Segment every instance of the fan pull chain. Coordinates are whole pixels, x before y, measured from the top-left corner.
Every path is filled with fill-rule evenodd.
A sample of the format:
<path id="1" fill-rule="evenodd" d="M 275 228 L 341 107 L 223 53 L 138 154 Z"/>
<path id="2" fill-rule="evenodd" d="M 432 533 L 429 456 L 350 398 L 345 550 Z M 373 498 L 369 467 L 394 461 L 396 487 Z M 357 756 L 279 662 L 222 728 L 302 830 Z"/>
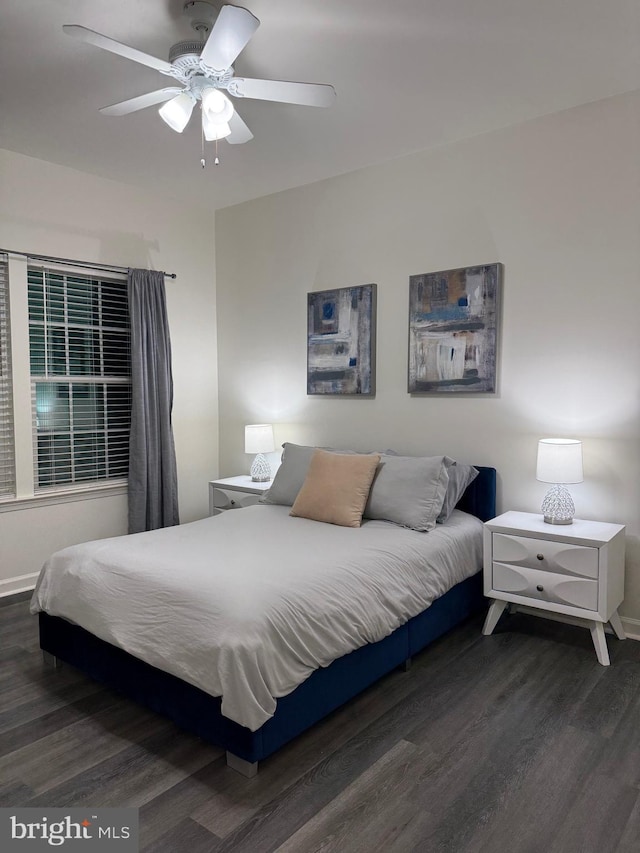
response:
<path id="1" fill-rule="evenodd" d="M 205 143 L 204 126 L 201 121 L 201 158 L 200 162 L 203 169 L 206 167 L 205 148 Z M 216 137 L 215 142 L 215 152 L 214 165 L 220 165 L 220 160 L 218 154 L 218 140 Z"/>
<path id="2" fill-rule="evenodd" d="M 205 154 L 205 144 L 204 129 L 203 124 L 201 119 L 201 167 L 204 169 L 206 165 Z"/>

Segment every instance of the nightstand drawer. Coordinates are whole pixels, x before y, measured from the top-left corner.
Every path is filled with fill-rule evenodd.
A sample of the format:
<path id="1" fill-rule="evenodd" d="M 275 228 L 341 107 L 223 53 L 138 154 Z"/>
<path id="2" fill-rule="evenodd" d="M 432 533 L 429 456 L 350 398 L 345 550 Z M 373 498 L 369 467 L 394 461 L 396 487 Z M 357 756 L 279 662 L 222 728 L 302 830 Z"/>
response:
<path id="1" fill-rule="evenodd" d="M 526 567 L 540 571 L 587 578 L 597 579 L 599 553 L 597 548 L 553 541 L 498 533 L 493 533 L 493 559 L 502 563 L 508 563 L 514 566 Z"/>
<path id="2" fill-rule="evenodd" d="M 492 587 L 495 591 L 504 592 L 537 600 L 573 606 L 593 611 L 598 610 L 598 585 L 597 581 L 523 567 L 494 562 L 492 568 Z"/>
<path id="3" fill-rule="evenodd" d="M 256 494 L 247 493 L 235 490 L 214 487 L 213 492 L 213 505 L 216 509 L 225 510 L 241 508 L 256 504 L 259 502 L 261 496 Z"/>

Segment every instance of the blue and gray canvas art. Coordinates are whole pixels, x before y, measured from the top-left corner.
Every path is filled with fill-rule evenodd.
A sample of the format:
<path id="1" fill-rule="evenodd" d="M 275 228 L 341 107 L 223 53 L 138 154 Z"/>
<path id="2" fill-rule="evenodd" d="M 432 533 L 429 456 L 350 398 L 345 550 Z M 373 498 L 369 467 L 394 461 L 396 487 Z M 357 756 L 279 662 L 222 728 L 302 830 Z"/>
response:
<path id="1" fill-rule="evenodd" d="M 410 281 L 409 351 L 409 374 L 408 389 L 410 393 L 494 393 L 496 388 L 496 371 L 498 296 L 501 267 L 499 263 L 411 276 Z"/>
<path id="2" fill-rule="evenodd" d="M 307 394 L 348 395 L 373 395 L 375 391 L 375 284 L 336 289 L 308 294 L 308 335 Z"/>

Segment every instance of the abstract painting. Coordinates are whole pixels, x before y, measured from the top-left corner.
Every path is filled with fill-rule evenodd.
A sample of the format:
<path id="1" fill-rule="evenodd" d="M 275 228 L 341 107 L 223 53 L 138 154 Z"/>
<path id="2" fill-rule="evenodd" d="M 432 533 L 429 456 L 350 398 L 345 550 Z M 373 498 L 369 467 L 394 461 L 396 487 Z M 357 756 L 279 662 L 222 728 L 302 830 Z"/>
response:
<path id="1" fill-rule="evenodd" d="M 497 335 L 499 294 L 502 268 L 500 264 L 485 265 L 410 276 L 409 321 L 409 354 L 408 393 L 495 393 L 496 387 Z"/>
<path id="2" fill-rule="evenodd" d="M 307 394 L 312 395 L 342 395 L 375 396 L 375 336 L 376 314 L 376 284 L 365 285 L 308 293 L 307 373 Z"/>

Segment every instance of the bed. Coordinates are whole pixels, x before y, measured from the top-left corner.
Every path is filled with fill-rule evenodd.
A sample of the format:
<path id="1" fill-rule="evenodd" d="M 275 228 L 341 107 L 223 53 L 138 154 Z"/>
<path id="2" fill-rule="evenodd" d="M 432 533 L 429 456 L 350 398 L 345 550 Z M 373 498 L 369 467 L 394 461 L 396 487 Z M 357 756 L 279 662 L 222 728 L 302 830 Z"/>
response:
<path id="1" fill-rule="evenodd" d="M 129 579 L 118 565 L 116 552 L 127 537 L 67 549 L 76 560 L 64 571 L 54 563 L 40 578 L 31 609 L 39 616 L 41 650 L 172 719 L 177 725 L 226 750 L 228 765 L 250 777 L 260 761 L 398 666 L 484 606 L 480 559 L 476 548 L 473 566 L 456 578 L 456 559 L 450 560 L 453 585 L 435 577 L 428 582 L 414 572 L 401 581 L 413 587 L 410 599 L 393 605 L 386 624 L 366 615 L 398 571 L 393 561 L 401 538 L 413 550 L 428 540 L 444 542 L 473 527 L 471 516 L 483 522 L 495 516 L 495 469 L 475 466 L 480 473 L 468 487 L 448 521 L 429 534 L 395 532 L 394 526 L 375 520 L 363 525 L 360 540 L 366 544 L 368 579 L 359 579 L 360 569 L 348 577 L 355 596 L 351 611 L 366 597 L 366 581 L 373 584 L 371 603 L 364 601 L 362 612 L 328 631 L 320 618 L 306 634 L 306 598 L 287 598 L 287 608 L 298 621 L 288 635 L 284 625 L 275 624 L 276 640 L 290 668 L 297 669 L 295 679 L 278 658 L 275 666 L 265 662 L 264 643 L 252 641 L 250 628 L 241 636 L 240 669 L 229 674 L 226 658 L 217 652 L 215 671 L 220 681 L 207 681 L 190 660 L 183 664 L 180 649 L 170 645 L 178 631 L 165 631 L 163 642 L 143 648 L 136 645 L 141 636 L 158 637 L 161 632 L 163 607 L 168 604 L 175 610 L 177 588 L 171 582 L 171 564 L 180 572 L 175 557 L 185 536 L 205 544 L 214 528 L 222 538 L 239 540 L 241 522 L 261 533 L 272 528 L 274 541 L 282 542 L 288 525 L 302 532 L 330 528 L 331 540 L 312 541 L 309 556 L 319 552 L 343 554 L 344 543 L 353 541 L 353 534 L 317 522 L 290 518 L 288 508 L 277 506 L 250 507 L 218 517 L 164 531 L 163 553 L 175 552 L 172 564 L 167 556 L 164 588 L 152 596 L 144 566 L 151 534 L 136 534 L 138 546 L 136 570 Z M 130 599 L 128 583 L 138 596 L 148 595 L 154 606 L 138 607 L 132 648 L 123 638 L 126 628 L 124 617 L 108 620 L 98 612 L 85 619 L 82 603 L 120 595 L 120 601 Z M 253 573 L 248 580 L 268 600 L 273 585 L 289 588 L 299 565 L 283 559 L 276 581 Z M 223 600 L 214 612 L 184 622 L 191 649 L 202 646 L 196 628 L 213 624 L 214 616 L 227 632 Z M 325 592 L 334 579 L 321 577 L 313 564 L 306 578 L 301 571 L 301 589 Z M 201 583 L 208 582 L 194 558 L 182 563 L 182 570 Z M 101 588 L 104 566 L 109 563 L 113 592 Z M 226 598 L 242 599 L 242 589 L 226 581 Z M 96 545 L 101 556 L 93 573 L 90 565 Z M 269 552 L 268 540 L 259 540 L 259 551 Z M 229 553 L 219 544 L 220 555 L 229 563 Z M 347 548 L 345 562 L 351 566 L 353 554 Z M 76 597 L 76 610 L 66 609 Z M 211 653 L 200 654 L 201 664 Z M 269 627 L 277 621 L 269 614 Z"/>

